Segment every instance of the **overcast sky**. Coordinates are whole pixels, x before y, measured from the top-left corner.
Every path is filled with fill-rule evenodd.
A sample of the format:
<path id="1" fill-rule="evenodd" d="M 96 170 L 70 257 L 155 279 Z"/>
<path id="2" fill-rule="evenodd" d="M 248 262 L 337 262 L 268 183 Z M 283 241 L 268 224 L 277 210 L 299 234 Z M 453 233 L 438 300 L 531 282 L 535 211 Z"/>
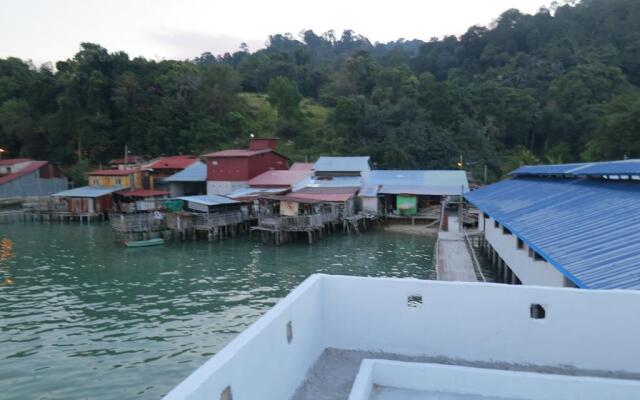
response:
<path id="1" fill-rule="evenodd" d="M 304 29 L 312 29 L 319 34 L 332 29 L 338 33 L 350 28 L 374 41 L 386 42 L 401 38 L 426 40 L 449 34 L 461 35 L 470 26 L 475 24 L 488 25 L 501 13 L 510 8 L 517 8 L 523 12 L 534 13 L 550 1 L 540 0 L 362 0 L 326 0 L 322 1 L 286 0 L 13 0 L 0 0 L 0 58 L 11 56 L 32 60 L 37 64 L 69 58 L 77 51 L 81 42 L 96 42 L 111 51 L 124 50 L 130 55 L 156 59 L 180 59 L 193 58 L 206 51 L 218 54 L 237 50 L 241 42 L 246 42 L 252 52 L 263 47 L 270 34 L 290 32 L 296 36 Z"/>

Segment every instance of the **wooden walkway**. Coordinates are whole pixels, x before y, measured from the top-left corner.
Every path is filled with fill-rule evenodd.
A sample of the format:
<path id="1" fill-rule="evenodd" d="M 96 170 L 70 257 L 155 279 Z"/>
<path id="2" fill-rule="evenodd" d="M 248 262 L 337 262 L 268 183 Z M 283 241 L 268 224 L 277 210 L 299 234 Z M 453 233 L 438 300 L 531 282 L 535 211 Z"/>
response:
<path id="1" fill-rule="evenodd" d="M 478 281 L 472 257 L 467 246 L 466 239 L 462 230 L 460 230 L 458 215 L 448 215 L 448 231 L 439 230 L 438 234 L 436 266 L 438 280 L 449 281 L 457 281 L 474 282 Z"/>

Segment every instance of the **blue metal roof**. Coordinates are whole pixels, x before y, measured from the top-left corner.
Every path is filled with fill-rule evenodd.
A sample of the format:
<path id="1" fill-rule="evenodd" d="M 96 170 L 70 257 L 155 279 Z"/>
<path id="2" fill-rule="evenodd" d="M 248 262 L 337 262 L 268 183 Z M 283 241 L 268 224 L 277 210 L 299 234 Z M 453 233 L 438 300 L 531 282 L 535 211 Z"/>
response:
<path id="1" fill-rule="evenodd" d="M 461 170 L 375 170 L 370 172 L 365 180 L 365 185 L 377 185 L 382 186 L 378 193 L 387 194 L 405 194 L 428 195 L 459 195 L 463 192 L 468 191 L 469 187 L 467 176 L 465 171 Z"/>
<path id="2" fill-rule="evenodd" d="M 111 194 L 119 190 L 125 189 L 126 187 L 119 185 L 110 187 L 92 186 L 86 186 L 67 190 L 53 194 L 51 196 L 58 197 L 64 197 L 91 198 L 96 198 Z"/>
<path id="3" fill-rule="evenodd" d="M 178 199 L 185 201 L 203 205 L 210 206 L 226 204 L 235 204 L 239 202 L 231 199 L 224 196 L 216 195 L 197 195 L 195 196 L 188 196 L 178 197 Z"/>
<path id="4" fill-rule="evenodd" d="M 465 194 L 468 200 L 500 223 L 525 242 L 578 286 L 597 289 L 627 288 L 640 289 L 640 184 L 635 182 L 577 179 L 516 178 L 497 183 Z"/>
<path id="5" fill-rule="evenodd" d="M 323 156 L 318 159 L 314 166 L 314 170 L 317 172 L 355 172 L 370 171 L 370 156 L 342 157 L 333 157 Z"/>
<path id="6" fill-rule="evenodd" d="M 200 161 L 196 161 L 181 171 L 168 177 L 163 180 L 166 182 L 203 182 L 207 180 L 207 171 L 206 164 Z"/>
<path id="7" fill-rule="evenodd" d="M 640 160 L 624 160 L 622 161 L 617 161 L 593 163 L 587 167 L 575 172 L 576 175 L 580 175 L 591 176 L 595 175 L 599 176 L 610 175 L 640 175 Z"/>
<path id="8" fill-rule="evenodd" d="M 518 168 L 510 173 L 510 175 L 571 175 L 583 168 L 593 165 L 590 163 L 572 163 L 568 164 L 540 165 L 529 165 Z"/>

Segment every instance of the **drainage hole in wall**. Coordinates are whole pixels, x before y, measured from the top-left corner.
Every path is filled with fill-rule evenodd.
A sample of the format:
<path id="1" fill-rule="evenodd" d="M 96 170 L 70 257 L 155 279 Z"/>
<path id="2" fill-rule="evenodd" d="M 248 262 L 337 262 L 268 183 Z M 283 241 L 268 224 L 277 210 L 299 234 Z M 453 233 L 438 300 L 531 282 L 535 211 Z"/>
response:
<path id="1" fill-rule="evenodd" d="M 423 301 L 421 295 L 410 295 L 412 296 L 408 296 L 408 298 L 407 303 L 408 307 L 417 308 L 421 306 Z"/>
<path id="2" fill-rule="evenodd" d="M 229 386 L 227 386 L 222 392 L 220 396 L 220 400 L 233 400 L 233 396 L 232 394 L 231 387 Z"/>
<path id="3" fill-rule="evenodd" d="M 293 338 L 292 322 L 290 321 L 288 321 L 286 327 L 287 343 L 291 343 Z"/>
<path id="4" fill-rule="evenodd" d="M 542 305 L 538 304 L 531 304 L 530 309 L 530 317 L 533 319 L 544 319 L 546 316 L 546 311 L 544 307 Z"/>

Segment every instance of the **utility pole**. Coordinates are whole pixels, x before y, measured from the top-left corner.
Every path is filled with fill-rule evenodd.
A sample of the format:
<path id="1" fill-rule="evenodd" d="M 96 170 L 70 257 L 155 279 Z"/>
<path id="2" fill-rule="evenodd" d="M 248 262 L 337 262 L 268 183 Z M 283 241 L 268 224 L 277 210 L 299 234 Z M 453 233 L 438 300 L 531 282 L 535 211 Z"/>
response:
<path id="1" fill-rule="evenodd" d="M 486 184 L 487 184 L 487 174 L 488 170 L 487 168 L 487 164 L 485 164 L 484 167 L 484 176 L 483 183 Z"/>

